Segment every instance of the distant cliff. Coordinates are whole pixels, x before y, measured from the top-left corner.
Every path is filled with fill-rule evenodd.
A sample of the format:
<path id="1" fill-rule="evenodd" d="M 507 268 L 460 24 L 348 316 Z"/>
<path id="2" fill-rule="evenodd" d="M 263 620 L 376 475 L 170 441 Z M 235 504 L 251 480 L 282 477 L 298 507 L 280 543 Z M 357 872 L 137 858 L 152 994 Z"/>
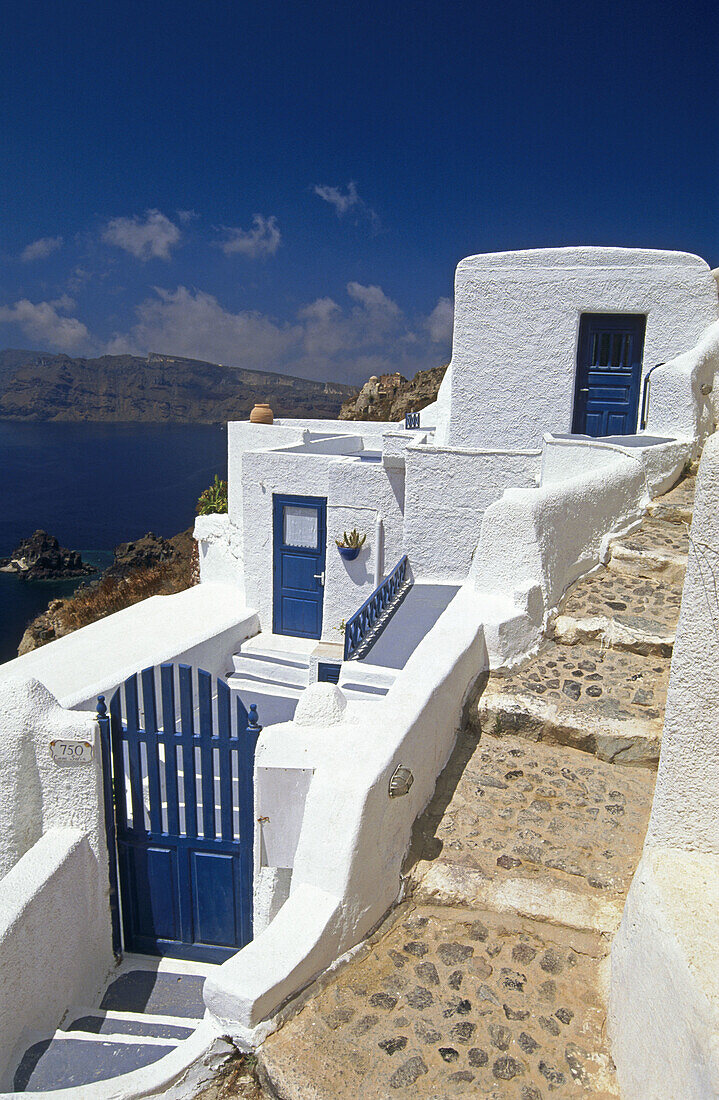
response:
<path id="1" fill-rule="evenodd" d="M 406 413 L 420 411 L 435 400 L 447 366 L 442 366 L 417 372 L 412 380 L 408 380 L 399 374 L 372 376 L 357 394 L 346 401 L 342 406 L 339 416 L 340 420 L 402 421 Z"/>
<path id="2" fill-rule="evenodd" d="M 0 352 L 0 419 L 44 421 L 138 421 L 152 423 L 223 423 L 229 420 L 246 419 L 255 402 L 269 402 L 276 416 L 337 418 L 341 404 L 357 392 L 355 388 L 337 383 L 312 381 L 287 375 L 234 368 L 180 357 L 152 354 L 147 358 L 125 355 L 92 359 L 11 350 Z"/>

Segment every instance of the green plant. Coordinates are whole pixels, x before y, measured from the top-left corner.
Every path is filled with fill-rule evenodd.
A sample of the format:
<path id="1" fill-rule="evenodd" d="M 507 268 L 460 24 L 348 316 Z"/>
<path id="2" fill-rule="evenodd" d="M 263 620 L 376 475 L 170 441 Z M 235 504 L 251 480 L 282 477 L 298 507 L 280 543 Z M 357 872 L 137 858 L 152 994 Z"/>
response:
<path id="1" fill-rule="evenodd" d="M 216 474 L 212 485 L 202 492 L 198 500 L 196 510 L 196 515 L 206 515 L 215 513 L 226 514 L 228 510 L 227 497 L 227 481 L 221 480 L 217 474 Z"/>
<path id="2" fill-rule="evenodd" d="M 357 529 L 353 528 L 349 535 L 345 530 L 342 540 L 335 539 L 337 547 L 346 547 L 354 549 L 359 549 L 364 545 L 366 538 L 365 534 L 360 535 Z"/>

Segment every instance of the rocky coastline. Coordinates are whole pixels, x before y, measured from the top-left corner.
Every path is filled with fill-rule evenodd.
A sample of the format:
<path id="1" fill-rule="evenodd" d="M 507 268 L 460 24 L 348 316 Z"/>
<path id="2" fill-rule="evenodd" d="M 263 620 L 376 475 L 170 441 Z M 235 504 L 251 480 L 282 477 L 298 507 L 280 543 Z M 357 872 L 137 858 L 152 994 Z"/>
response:
<path id="1" fill-rule="evenodd" d="M 9 558 L 0 558 L 0 571 L 19 574 L 26 581 L 57 580 L 69 579 L 96 573 L 95 567 L 83 561 L 79 552 L 60 546 L 58 539 L 39 528 L 28 538 L 22 541 Z"/>
<path id="2" fill-rule="evenodd" d="M 18 647 L 19 657 L 79 628 L 151 596 L 180 591 L 198 582 L 199 576 L 195 542 L 190 529 L 168 539 L 150 532 L 139 539 L 121 544 L 115 548 L 113 562 L 100 576 L 89 583 L 82 583 L 72 596 L 50 600 L 46 610 L 29 623 Z"/>

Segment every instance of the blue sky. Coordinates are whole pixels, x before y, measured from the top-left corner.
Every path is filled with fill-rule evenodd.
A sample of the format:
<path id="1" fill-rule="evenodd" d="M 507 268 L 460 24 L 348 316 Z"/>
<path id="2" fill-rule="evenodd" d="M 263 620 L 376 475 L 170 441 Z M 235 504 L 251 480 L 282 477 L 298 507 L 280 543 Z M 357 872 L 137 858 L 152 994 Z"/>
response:
<path id="1" fill-rule="evenodd" d="M 501 3 L 367 0 L 361 4 L 307 0 L 124 0 L 117 2 L 7 0 L 3 6 L 2 123 L 0 130 L 0 345 L 87 354 L 157 351 L 357 383 L 384 369 L 408 373 L 449 359 L 454 266 L 475 252 L 581 243 L 632 245 L 693 251 L 719 266 L 719 98 L 716 93 L 719 17 L 710 1 Z"/>

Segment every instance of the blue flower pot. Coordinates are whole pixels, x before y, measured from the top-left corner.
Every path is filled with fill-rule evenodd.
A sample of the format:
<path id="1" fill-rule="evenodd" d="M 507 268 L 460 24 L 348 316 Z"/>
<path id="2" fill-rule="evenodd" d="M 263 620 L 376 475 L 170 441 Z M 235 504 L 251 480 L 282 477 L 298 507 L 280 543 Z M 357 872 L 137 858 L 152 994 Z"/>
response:
<path id="1" fill-rule="evenodd" d="M 341 557 L 348 561 L 354 560 L 359 556 L 360 548 L 355 547 L 338 546 L 338 550 Z"/>

